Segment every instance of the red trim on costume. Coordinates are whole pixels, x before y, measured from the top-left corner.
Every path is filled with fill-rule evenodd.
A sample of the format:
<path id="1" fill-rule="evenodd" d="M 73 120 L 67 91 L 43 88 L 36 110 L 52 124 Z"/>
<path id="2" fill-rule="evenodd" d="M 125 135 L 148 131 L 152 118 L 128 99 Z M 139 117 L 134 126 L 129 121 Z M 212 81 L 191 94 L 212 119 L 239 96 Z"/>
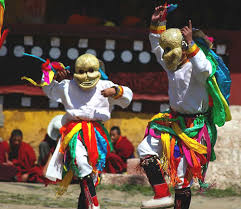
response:
<path id="1" fill-rule="evenodd" d="M 156 34 L 160 34 L 164 32 L 165 30 L 164 29 L 156 30 L 151 30 L 150 28 L 150 32 Z"/>
<path id="2" fill-rule="evenodd" d="M 93 196 L 95 197 L 92 197 L 92 199 L 94 206 L 98 206 L 99 205 L 98 201 L 97 196 Z"/>
<path id="3" fill-rule="evenodd" d="M 154 199 L 159 199 L 165 197 L 167 197 L 171 195 L 168 187 L 167 183 L 162 183 L 164 184 L 153 185 L 153 189 L 155 193 Z"/>
<path id="4" fill-rule="evenodd" d="M 66 135 L 80 122 L 78 121 L 70 121 L 70 122 L 61 127 L 60 131 L 61 135 L 67 136 Z"/>
<path id="5" fill-rule="evenodd" d="M 187 51 L 187 57 L 190 58 L 194 57 L 199 51 L 200 50 L 198 46 L 194 43 Z"/>
<path id="6" fill-rule="evenodd" d="M 199 52 L 199 48 L 195 49 L 195 51 L 193 53 L 189 54 L 188 53 L 188 58 L 192 58 L 193 57 Z"/>
<path id="7" fill-rule="evenodd" d="M 213 107 L 213 100 L 210 94 L 209 96 L 209 107 Z"/>
<path id="8" fill-rule="evenodd" d="M 93 160 L 93 164 L 91 165 L 96 165 L 99 157 L 98 149 L 97 145 L 97 141 L 94 128 L 93 124 L 91 122 L 91 142 L 90 140 L 91 146 L 91 153 L 90 153 L 93 157 L 92 156 Z"/>
<path id="9" fill-rule="evenodd" d="M 9 32 L 9 29 L 5 29 L 3 33 L 1 38 L 0 39 L 0 48 L 1 48 Z M 1 32 L 1 31 L 0 30 L 0 32 Z"/>
<path id="10" fill-rule="evenodd" d="M 178 198 L 175 202 L 175 208 L 177 209 L 181 209 L 181 200 L 178 200 Z"/>

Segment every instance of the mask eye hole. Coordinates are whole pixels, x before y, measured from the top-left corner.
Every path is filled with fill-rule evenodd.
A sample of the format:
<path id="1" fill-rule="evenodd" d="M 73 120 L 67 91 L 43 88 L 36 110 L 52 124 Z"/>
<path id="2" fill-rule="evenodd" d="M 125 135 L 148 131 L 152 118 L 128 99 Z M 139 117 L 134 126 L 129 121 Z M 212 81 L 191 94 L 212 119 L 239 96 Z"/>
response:
<path id="1" fill-rule="evenodd" d="M 89 71 L 87 72 L 93 73 L 95 71 L 93 70 L 95 69 L 91 68 L 87 70 Z"/>
<path id="2" fill-rule="evenodd" d="M 86 72 L 84 70 L 80 70 L 79 73 L 80 74 L 84 74 Z"/>
<path id="3" fill-rule="evenodd" d="M 170 47 L 166 47 L 164 50 L 164 52 L 165 54 L 171 51 L 171 48 Z"/>
<path id="4" fill-rule="evenodd" d="M 92 68 L 88 69 L 89 74 L 90 73 L 93 73 L 95 71 L 93 70 L 95 69 Z"/>

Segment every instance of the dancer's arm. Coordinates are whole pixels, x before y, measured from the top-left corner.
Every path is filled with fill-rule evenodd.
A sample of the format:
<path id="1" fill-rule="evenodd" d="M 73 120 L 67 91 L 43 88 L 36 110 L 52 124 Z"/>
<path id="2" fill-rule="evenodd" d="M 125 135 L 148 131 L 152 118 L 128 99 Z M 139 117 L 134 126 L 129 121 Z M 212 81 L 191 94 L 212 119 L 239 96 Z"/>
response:
<path id="1" fill-rule="evenodd" d="M 162 56 L 164 51 L 160 46 L 159 42 L 160 38 L 160 34 L 166 30 L 166 22 L 167 8 L 166 10 L 165 6 L 159 6 L 157 7 L 156 7 L 151 19 L 150 31 L 149 38 L 152 50 L 152 51 L 156 56 L 158 62 L 165 68 L 165 65 L 163 61 Z"/>
<path id="2" fill-rule="evenodd" d="M 105 84 L 106 88 L 100 93 L 105 97 L 109 97 L 109 101 L 111 105 L 117 105 L 123 107 L 121 108 L 126 108 L 130 103 L 131 102 L 133 97 L 133 93 L 131 89 L 125 86 L 118 85 L 113 83 L 114 82 L 109 81 L 105 81 Z"/>
<path id="3" fill-rule="evenodd" d="M 199 48 L 193 40 L 192 37 L 192 24 L 190 19 L 189 21 L 189 26 L 185 26 L 185 27 L 181 29 L 183 36 L 188 45 L 187 56 L 190 60 L 192 64 L 193 68 L 193 69 L 196 73 L 200 73 L 204 75 L 207 78 L 212 72 L 212 66 L 208 59 L 206 57 L 204 53 Z"/>

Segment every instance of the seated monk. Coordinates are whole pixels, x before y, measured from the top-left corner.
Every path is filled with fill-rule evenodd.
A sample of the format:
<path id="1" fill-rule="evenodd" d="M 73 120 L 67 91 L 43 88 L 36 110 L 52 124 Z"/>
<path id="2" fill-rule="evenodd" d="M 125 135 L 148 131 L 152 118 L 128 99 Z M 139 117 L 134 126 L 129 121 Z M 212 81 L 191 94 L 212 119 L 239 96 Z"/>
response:
<path id="1" fill-rule="evenodd" d="M 17 169 L 16 167 L 12 165 L 8 165 L 8 160 L 9 146 L 7 141 L 4 141 L 0 142 L 0 181 L 14 181 L 17 173 Z"/>
<path id="2" fill-rule="evenodd" d="M 23 137 L 22 131 L 18 129 L 16 129 L 12 131 L 11 136 L 9 140 L 9 150 L 7 162 L 3 164 L 5 165 L 17 168 L 17 173 L 14 180 L 26 182 L 27 181 L 29 176 L 29 172 L 34 165 L 34 164 L 36 160 L 36 156 L 34 151 L 32 147 L 28 144 L 22 141 Z"/>
<path id="3" fill-rule="evenodd" d="M 110 131 L 111 141 L 112 141 L 114 150 L 108 156 L 107 154 L 106 163 L 105 172 L 110 173 L 122 173 L 126 171 L 127 167 L 127 159 L 135 157 L 134 156 L 134 147 L 130 141 L 125 137 L 121 136 L 121 132 L 119 127 L 115 126 L 113 126 Z"/>

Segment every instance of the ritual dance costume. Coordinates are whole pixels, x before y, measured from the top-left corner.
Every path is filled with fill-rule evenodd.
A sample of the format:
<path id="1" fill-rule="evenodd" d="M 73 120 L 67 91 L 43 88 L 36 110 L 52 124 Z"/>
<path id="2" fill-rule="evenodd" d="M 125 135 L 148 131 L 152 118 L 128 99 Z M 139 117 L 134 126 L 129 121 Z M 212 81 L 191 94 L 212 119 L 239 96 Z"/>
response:
<path id="1" fill-rule="evenodd" d="M 50 162 L 46 173 L 46 177 L 53 181 L 57 180 L 61 181 L 57 194 L 61 195 L 65 192 L 74 175 L 80 179 L 81 193 L 79 199 L 78 208 L 85 209 L 96 209 L 100 207 L 97 198 L 95 188 L 99 181 L 99 176 L 105 166 L 106 156 L 113 149 L 109 135 L 102 122 L 109 120 L 111 116 L 111 112 L 113 105 L 118 105 L 124 108 L 130 104 L 133 94 L 131 90 L 127 87 L 118 85 L 108 80 L 101 80 L 100 66 L 99 61 L 96 57 L 90 54 L 83 54 L 76 60 L 75 69 L 75 73 L 72 80 L 63 80 L 59 82 L 53 79 L 54 75 L 52 68 L 55 68 L 54 71 L 61 70 L 66 70 L 62 63 L 52 63 L 46 62 L 43 66 L 43 72 L 42 85 L 44 93 L 51 99 L 64 105 L 66 112 L 61 121 L 62 127 L 60 130 L 61 138 L 58 142 L 57 146 Z M 114 88 L 116 93 L 115 95 L 107 97 L 102 96 L 104 90 L 110 88 Z M 36 83 L 29 78 L 23 77 L 33 83 Z"/>
<path id="2" fill-rule="evenodd" d="M 175 187 L 175 209 L 188 209 L 191 201 L 191 192 L 190 187 L 195 179 L 199 180 L 201 186 L 205 187 L 204 180 L 209 161 L 215 160 L 214 146 L 217 138 L 217 133 L 215 125 L 222 126 L 227 121 L 231 120 L 231 117 L 228 105 L 219 88 L 214 75 L 217 69 L 217 65 L 211 55 L 209 49 L 197 40 L 189 45 L 185 51 L 188 58 L 181 62 L 177 62 L 182 56 L 184 50 L 182 34 L 179 29 L 170 29 L 166 30 L 165 21 L 158 24 L 151 25 L 151 31 L 149 35 L 152 51 L 156 56 L 158 62 L 167 73 L 169 86 L 168 90 L 170 106 L 170 110 L 156 115 L 152 118 L 147 127 L 144 139 L 139 145 L 137 149 L 139 155 L 141 159 L 141 165 L 144 169 L 155 194 L 154 198 L 148 201 L 142 202 L 142 208 L 162 208 L 174 206 L 168 186 L 165 179 L 165 175 L 169 176 L 170 184 Z M 173 64 L 177 63 L 175 67 Z"/>

